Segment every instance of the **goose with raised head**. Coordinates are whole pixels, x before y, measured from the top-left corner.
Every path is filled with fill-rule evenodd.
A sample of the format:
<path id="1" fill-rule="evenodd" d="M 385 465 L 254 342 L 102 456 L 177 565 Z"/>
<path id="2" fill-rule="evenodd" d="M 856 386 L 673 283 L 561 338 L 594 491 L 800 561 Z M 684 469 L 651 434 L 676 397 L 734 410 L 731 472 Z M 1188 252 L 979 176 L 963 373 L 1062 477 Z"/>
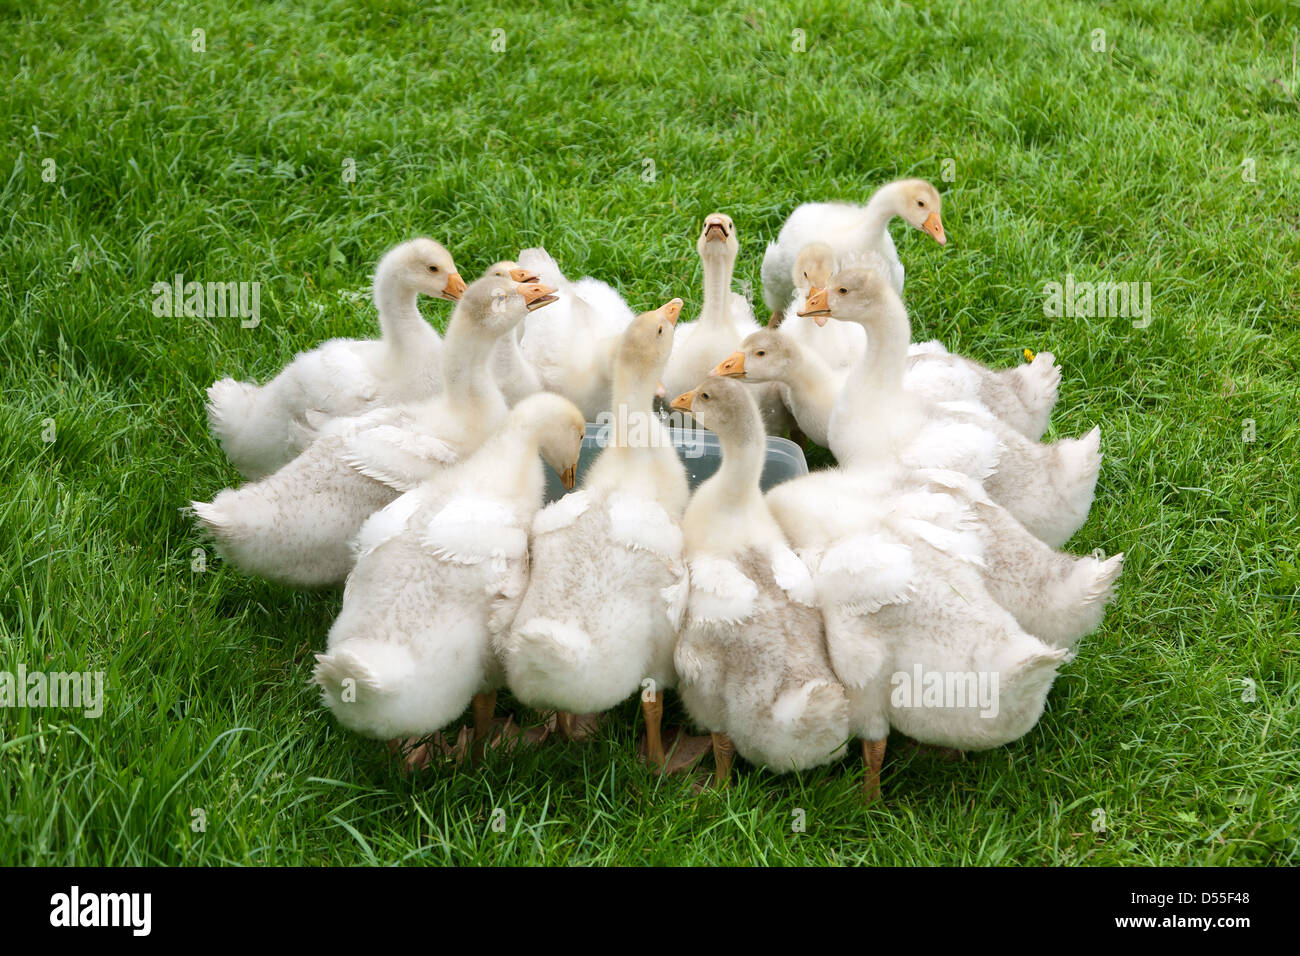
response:
<path id="1" fill-rule="evenodd" d="M 704 378 L 720 357 L 730 354 L 741 340 L 759 327 L 753 317 L 733 307 L 731 283 L 739 247 L 735 226 L 731 218 L 721 213 L 712 213 L 706 218 L 695 247 L 703 265 L 703 298 L 698 318 L 694 322 L 684 323 L 678 328 L 663 379 L 668 395 L 673 396 L 684 393 Z"/>
<path id="2" fill-rule="evenodd" d="M 847 269 L 835 275 L 828 292 L 812 295 L 806 312 L 820 320 L 832 313 L 863 324 L 869 340 L 867 353 L 836 402 L 828 427 L 831 446 L 843 465 L 780 485 L 767 495 L 774 516 L 811 567 L 825 619 L 832 665 L 849 694 L 854 732 L 863 738 L 868 792 L 877 793 L 887 729 L 898 728 L 924 742 L 967 749 L 997 746 L 1025 733 L 1036 722 L 1057 669 L 1076 640 L 1099 623 L 1123 556 L 1104 562 L 1059 555 L 1036 540 L 971 477 L 997 467 L 1006 447 L 981 418 L 978 425 L 947 409 L 938 410 L 900 387 L 910 329 L 901 302 L 884 276 L 872 269 Z M 943 688 L 950 677 L 980 700 L 925 702 L 934 680 Z M 968 688 L 970 676 L 987 683 Z"/>
<path id="3" fill-rule="evenodd" d="M 713 212 L 706 218 L 696 246 L 703 268 L 703 297 L 698 320 L 680 325 L 663 379 L 667 397 L 681 394 L 706 377 L 719 360 L 732 353 L 745 337 L 760 328 L 746 299 L 730 290 L 739 246 L 735 224 L 728 215 Z M 776 435 L 788 428 L 789 419 L 776 386 L 753 386 L 766 429 Z"/>
<path id="4" fill-rule="evenodd" d="M 840 463 L 895 458 L 912 467 L 957 470 L 983 482 L 987 494 L 1048 545 L 1060 546 L 1083 524 L 1092 502 L 1101 461 L 1099 428 L 1080 439 L 1066 439 L 1046 445 L 1032 441 L 973 403 L 936 403 L 903 387 L 911 329 L 907 311 L 888 278 L 875 268 L 852 268 L 834 274 L 827 289 L 814 291 L 803 310 L 821 324 L 832 316 L 861 324 L 868 333 L 868 351 L 851 372 L 835 401 L 828 424 L 829 447 Z"/>
<path id="5" fill-rule="evenodd" d="M 809 439 L 825 448 L 828 444 L 827 430 L 831 411 L 845 376 L 832 371 L 819 354 L 777 329 L 763 329 L 748 336 L 737 351 L 722 361 L 712 370 L 712 374 L 752 382 L 778 383 L 783 399 L 798 427 Z"/>
<path id="6" fill-rule="evenodd" d="M 309 351 L 300 353 L 272 380 L 261 386 L 228 378 L 217 381 L 208 390 L 207 410 L 210 426 L 230 460 L 245 478 L 258 479 L 286 464 L 310 444 L 322 424 L 336 417 L 355 415 L 374 407 L 419 400 L 439 391 L 441 341 L 435 329 L 422 317 L 417 305 L 419 294 L 455 301 L 466 288 L 447 249 L 429 238 L 417 238 L 394 247 L 381 258 L 373 278 L 373 296 L 382 332 L 379 340 L 332 339 Z"/>
<path id="7" fill-rule="evenodd" d="M 717 783 L 726 785 L 733 750 L 749 761 L 782 772 L 820 766 L 842 755 L 850 735 L 849 700 L 828 659 L 825 631 L 809 570 L 794 552 L 768 508 L 759 485 L 767 446 L 758 407 L 746 387 L 728 378 L 712 377 L 671 403 L 717 434 L 723 450 L 719 470 L 695 490 L 682 521 L 689 591 L 680 621 L 680 634 L 674 657 L 682 701 L 694 721 L 713 735 Z"/>
<path id="8" fill-rule="evenodd" d="M 889 183 L 877 189 L 864 207 L 840 202 L 806 203 L 796 208 L 782 227 L 776 240 L 769 244 L 763 260 L 762 275 L 764 298 L 777 323 L 793 295 L 792 268 L 801 250 L 810 243 L 821 242 L 830 247 L 835 257 L 847 264 L 852 256 L 872 252 L 881 255 L 887 263 L 889 279 L 897 292 L 902 293 L 905 272 L 888 229 L 890 220 L 898 216 L 913 227 L 926 233 L 942 246 L 947 242 L 941 215 L 941 196 L 931 184 L 921 179 L 906 179 Z"/>
<path id="9" fill-rule="evenodd" d="M 299 587 L 320 587 L 341 584 L 354 562 L 352 542 L 367 517 L 438 470 L 458 461 L 478 447 L 505 417 L 507 406 L 490 368 L 495 340 L 511 331 L 527 313 L 555 301 L 547 285 L 514 283 L 511 279 L 488 275 L 470 285 L 455 309 L 447 333 L 443 357 L 445 390 L 425 402 L 376 409 L 361 416 L 333 420 L 305 452 L 266 478 L 218 494 L 211 503 L 192 503 L 193 511 L 226 560 L 244 572 Z"/>
<path id="10" fill-rule="evenodd" d="M 512 693 L 527 705 L 569 713 L 599 713 L 641 691 L 649 759 L 660 767 L 666 762 L 660 725 L 664 692 L 677 683 L 672 658 L 676 637 L 663 591 L 679 583 L 682 573 L 680 519 L 689 494 L 685 469 L 652 408 L 656 390 L 671 348 L 682 300 L 674 299 L 657 310 L 640 315 L 624 332 L 614 362 L 613 411 L 608 443 L 584 477 L 581 489 L 557 500 L 538 513 L 532 528 L 530 581 L 511 630 L 499 638 L 497 649 Z"/>
<path id="11" fill-rule="evenodd" d="M 614 356 L 621 334 L 635 317 L 618 292 L 605 282 L 589 277 L 571 281 L 565 277 L 552 257 L 542 248 L 529 248 L 519 252 L 518 265 L 555 289 L 556 301 L 542 320 L 525 320 L 520 346 L 523 357 L 539 378 L 542 388 L 561 394 L 576 403 L 590 422 L 610 407 Z"/>
<path id="12" fill-rule="evenodd" d="M 405 493 L 366 521 L 357 539 L 357 563 L 347 579 L 342 608 L 329 633 L 327 650 L 318 656 L 312 680 L 321 688 L 322 700 L 344 727 L 378 739 L 419 737 L 443 728 L 473 703 L 475 739 L 482 739 L 489 727 L 496 694 L 504 679 L 492 644 L 510 625 L 528 580 L 528 528 L 544 497 L 543 459 L 571 488 L 586 427 L 580 412 L 569 400 L 544 392 L 524 399 L 509 412 L 499 428 L 471 455 Z"/>

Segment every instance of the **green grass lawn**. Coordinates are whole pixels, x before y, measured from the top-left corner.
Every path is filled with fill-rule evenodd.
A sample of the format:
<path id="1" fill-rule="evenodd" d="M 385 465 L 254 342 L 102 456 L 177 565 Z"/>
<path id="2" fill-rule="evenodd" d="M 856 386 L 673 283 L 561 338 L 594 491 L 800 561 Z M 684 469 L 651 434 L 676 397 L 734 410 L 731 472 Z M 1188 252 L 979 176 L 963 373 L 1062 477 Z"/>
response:
<path id="1" fill-rule="evenodd" d="M 0 3 L 5 114 L 0 133 L 0 669 L 105 671 L 106 703 L 98 720 L 68 709 L 0 709 L 0 864 L 457 863 L 1277 864 L 1300 857 L 1298 458 L 1300 5 L 1286 1 L 1166 0 L 889 3 L 870 13 L 816 0 L 794 14 L 743 3 L 426 5 L 408 1 L 135 5 Z M 1053 351 L 1066 372 L 1050 438 L 1102 427 L 1105 461 L 1091 518 L 1069 547 L 1128 554 L 1120 590 L 1105 623 L 1059 676 L 1039 726 L 1015 744 L 952 762 L 892 739 L 881 805 L 861 804 L 859 759 L 796 777 L 741 765 L 728 793 L 652 776 L 635 758 L 640 711 L 629 701 L 588 745 L 559 745 L 403 778 L 381 745 L 341 731 L 306 683 L 341 596 L 300 593 L 239 576 L 213 557 L 195 571 L 199 535 L 179 508 L 238 480 L 205 428 L 204 387 L 224 374 L 261 379 L 327 336 L 374 334 L 368 276 L 386 246 L 420 233 L 445 241 L 467 279 L 523 246 L 544 244 L 567 271 L 611 280 L 639 310 L 682 295 L 692 316 L 700 303 L 699 222 L 715 208 L 735 217 L 742 246 L 737 275 L 762 314 L 758 272 L 764 245 L 799 201 L 866 198 L 877 184 L 905 175 L 927 177 L 943 190 L 947 248 L 895 222 L 916 334 L 998 366 L 1020 361 L 1021 348 Z M 262 321 L 154 317 L 150 286 L 177 273 L 202 281 L 260 281 Z M 1150 282 L 1153 320 L 1044 316 L 1044 283 L 1075 280 Z M 425 301 L 425 313 L 442 328 L 449 307 Z"/>

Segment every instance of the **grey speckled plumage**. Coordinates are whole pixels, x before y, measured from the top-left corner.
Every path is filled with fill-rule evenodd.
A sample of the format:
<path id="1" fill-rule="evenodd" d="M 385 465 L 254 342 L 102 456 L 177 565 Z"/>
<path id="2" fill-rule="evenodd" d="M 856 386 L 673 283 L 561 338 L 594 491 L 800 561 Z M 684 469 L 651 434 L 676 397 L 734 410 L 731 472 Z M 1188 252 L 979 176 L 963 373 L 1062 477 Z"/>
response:
<path id="1" fill-rule="evenodd" d="M 738 624 L 694 619 L 688 606 L 676 653 L 680 671 L 679 693 L 690 715 L 702 726 L 727 733 L 743 758 L 781 772 L 821 765 L 842 756 L 849 734 L 847 698 L 828 661 L 820 610 L 794 601 L 777 582 L 770 553 L 751 548 L 736 558 L 736 568 L 756 587 L 751 616 Z"/>
<path id="2" fill-rule="evenodd" d="M 325 703 L 345 727 L 369 736 L 383 738 L 417 736 L 437 730 L 460 714 L 474 695 L 500 687 L 504 677 L 493 650 L 493 640 L 509 627 L 528 580 L 527 528 L 543 500 L 543 476 L 538 454 L 560 472 L 575 466 L 585 429 L 580 411 L 571 402 L 548 392 L 522 399 L 502 427 L 475 454 L 410 491 L 368 520 L 357 539 L 358 562 L 347 582 L 342 610 L 330 631 L 326 653 L 319 655 L 314 677 Z"/>
<path id="3" fill-rule="evenodd" d="M 657 693 L 676 684 L 672 655 L 676 637 L 665 592 L 682 579 L 680 519 L 689 494 L 684 468 L 651 407 L 656 387 L 672 348 L 681 299 L 674 299 L 659 309 L 639 315 L 622 333 L 614 359 L 611 395 L 616 413 L 610 423 L 609 443 L 587 473 L 581 489 L 551 504 L 534 519 L 531 538 L 532 568 L 528 589 L 510 632 L 499 639 L 498 648 L 512 692 L 527 705 L 576 713 L 602 712 L 642 689 Z"/>
<path id="4" fill-rule="evenodd" d="M 713 733 L 727 735 L 741 756 L 780 772 L 820 765 L 838 757 L 850 736 L 848 699 L 830 664 L 823 625 L 809 569 L 790 548 L 759 488 L 766 446 L 759 411 L 750 390 L 734 379 L 711 376 L 690 394 L 690 408 L 701 423 L 719 434 L 723 459 L 717 472 L 697 488 L 682 520 L 689 588 L 674 658 L 678 672 L 678 691 L 693 721 Z"/>

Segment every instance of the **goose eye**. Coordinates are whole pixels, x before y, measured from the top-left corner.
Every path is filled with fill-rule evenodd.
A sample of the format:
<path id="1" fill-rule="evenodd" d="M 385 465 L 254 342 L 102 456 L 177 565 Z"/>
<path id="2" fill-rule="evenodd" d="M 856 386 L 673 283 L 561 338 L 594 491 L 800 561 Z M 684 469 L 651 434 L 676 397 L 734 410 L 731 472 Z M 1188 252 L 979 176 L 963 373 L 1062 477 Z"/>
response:
<path id="1" fill-rule="evenodd" d="M 764 350 L 759 350 L 754 354 L 758 357 L 762 357 L 766 354 Z"/>
<path id="2" fill-rule="evenodd" d="M 664 327 L 660 326 L 657 331 L 657 336 L 662 337 L 663 332 L 663 328 Z"/>
<path id="3" fill-rule="evenodd" d="M 926 203 L 922 200 L 918 200 L 918 206 L 924 208 L 925 204 Z"/>
<path id="4" fill-rule="evenodd" d="M 707 400 L 710 396 L 707 392 L 704 392 L 700 393 L 699 398 Z"/>
<path id="5" fill-rule="evenodd" d="M 845 288 L 841 288 L 837 290 L 839 294 L 844 295 L 848 294 L 848 290 Z"/>
<path id="6" fill-rule="evenodd" d="M 439 268 L 435 265 L 429 265 L 428 268 L 429 272 L 434 273 L 439 273 Z"/>

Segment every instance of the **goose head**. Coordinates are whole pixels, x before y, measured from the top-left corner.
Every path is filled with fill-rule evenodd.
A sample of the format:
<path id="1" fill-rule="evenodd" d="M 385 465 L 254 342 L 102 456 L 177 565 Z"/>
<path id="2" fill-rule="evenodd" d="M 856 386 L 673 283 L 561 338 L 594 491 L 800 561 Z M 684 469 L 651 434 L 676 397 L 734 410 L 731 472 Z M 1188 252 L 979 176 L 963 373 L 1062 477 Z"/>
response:
<path id="1" fill-rule="evenodd" d="M 730 217 L 724 214 L 715 212 L 707 216 L 697 243 L 697 252 L 703 260 L 734 260 L 738 252 L 738 243 L 734 223 Z"/>
<path id="2" fill-rule="evenodd" d="M 762 420 L 754 399 L 744 384 L 732 378 L 711 375 L 696 388 L 675 398 L 671 404 L 671 408 L 692 414 L 697 422 L 725 439 L 740 438 L 756 433 L 763 435 Z"/>
<path id="3" fill-rule="evenodd" d="M 531 270 L 521 267 L 517 262 L 510 260 L 502 260 L 489 267 L 485 274 L 502 278 L 507 278 L 517 283 L 536 283 L 541 281 L 539 276 Z M 515 338 L 516 348 L 521 341 L 524 331 L 523 323 L 515 326 Z"/>
<path id="4" fill-rule="evenodd" d="M 572 490 L 576 482 L 576 472 L 586 428 L 583 414 L 572 402 L 554 393 L 540 392 L 521 400 L 510 413 L 512 419 L 521 427 L 535 436 L 539 452 L 544 461 L 559 475 L 566 490 Z"/>
<path id="5" fill-rule="evenodd" d="M 535 273 L 519 266 L 516 262 L 509 260 L 502 260 L 489 267 L 485 274 L 502 278 L 508 278 L 517 283 L 535 283 L 541 281 L 539 276 Z"/>
<path id="6" fill-rule="evenodd" d="M 451 255 L 440 243 L 425 237 L 419 237 L 396 246 L 387 252 L 380 261 L 375 274 L 376 296 L 380 285 L 386 282 L 393 282 L 412 292 L 454 301 L 458 300 L 467 287 L 457 270 Z"/>
<path id="7" fill-rule="evenodd" d="M 795 288 L 801 290 L 817 289 L 824 288 L 830 276 L 835 270 L 835 254 L 830 246 L 821 242 L 814 242 L 801 247 L 792 268 L 791 276 Z"/>
<path id="8" fill-rule="evenodd" d="M 941 218 L 941 199 L 937 190 L 927 181 L 919 179 L 906 179 L 890 184 L 889 188 L 893 195 L 892 210 L 912 226 L 928 234 L 941 245 L 946 245 L 946 237 Z"/>
<path id="9" fill-rule="evenodd" d="M 798 315 L 811 317 L 820 326 L 824 326 L 829 318 L 867 325 L 878 315 L 881 308 L 899 300 L 897 294 L 887 276 L 878 269 L 857 266 L 841 270 L 831 276 L 826 289 L 816 290 L 809 295 Z"/>
<path id="10" fill-rule="evenodd" d="M 528 313 L 557 300 L 554 288 L 535 282 L 517 282 L 509 276 L 494 275 L 490 272 L 468 286 L 458 305 L 458 311 L 469 316 L 474 326 L 490 337 L 501 336 L 519 324 Z"/>
<path id="11" fill-rule="evenodd" d="M 799 359 L 798 346 L 791 339 L 777 331 L 764 329 L 751 334 L 741 343 L 741 348 L 717 365 L 712 371 L 712 375 L 758 382 L 783 382 L 789 380 L 797 368 Z"/>
<path id="12" fill-rule="evenodd" d="M 884 257 L 875 251 L 850 252 L 837 257 L 833 249 L 825 243 L 815 242 L 802 247 L 794 263 L 791 276 L 795 288 L 804 293 L 805 298 L 824 289 L 837 269 L 858 266 L 874 269 L 884 275 L 890 275 L 890 268 Z"/>
<path id="13" fill-rule="evenodd" d="M 654 396 L 666 399 L 666 391 L 658 378 L 663 372 L 671 353 L 675 326 L 683 305 L 681 298 L 674 298 L 658 309 L 643 313 L 631 322 L 620 339 L 614 362 L 616 395 L 629 387 L 637 388 L 641 384 L 655 383 Z"/>
<path id="14" fill-rule="evenodd" d="M 623 334 L 616 357 L 617 367 L 642 378 L 657 377 L 661 375 L 671 353 L 675 326 L 683 305 L 682 299 L 674 298 L 657 309 L 643 313 L 633 320 Z"/>

